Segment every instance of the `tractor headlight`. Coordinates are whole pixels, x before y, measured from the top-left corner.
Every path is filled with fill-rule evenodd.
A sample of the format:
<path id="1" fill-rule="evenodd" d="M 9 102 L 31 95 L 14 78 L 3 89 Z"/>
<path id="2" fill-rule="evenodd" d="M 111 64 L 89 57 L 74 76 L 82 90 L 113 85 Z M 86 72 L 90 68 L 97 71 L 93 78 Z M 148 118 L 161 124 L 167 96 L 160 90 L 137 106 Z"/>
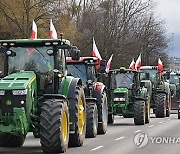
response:
<path id="1" fill-rule="evenodd" d="M 4 90 L 0 90 L 0 95 L 4 95 L 5 93 L 5 91 Z"/>
<path id="2" fill-rule="evenodd" d="M 125 101 L 125 98 L 114 98 L 114 101 Z"/>
<path id="3" fill-rule="evenodd" d="M 13 95 L 26 95 L 27 93 L 27 89 L 25 90 L 14 90 L 12 91 Z"/>

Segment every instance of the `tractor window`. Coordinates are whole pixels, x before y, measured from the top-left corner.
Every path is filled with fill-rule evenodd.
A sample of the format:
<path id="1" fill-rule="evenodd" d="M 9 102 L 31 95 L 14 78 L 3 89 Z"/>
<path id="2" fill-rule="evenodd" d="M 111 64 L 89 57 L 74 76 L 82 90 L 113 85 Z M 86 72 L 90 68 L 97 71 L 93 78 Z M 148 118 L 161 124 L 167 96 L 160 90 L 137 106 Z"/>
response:
<path id="1" fill-rule="evenodd" d="M 59 68 L 58 69 L 64 74 L 66 70 L 66 66 L 65 55 L 64 50 L 60 49 L 59 48 L 58 55 L 58 66 Z"/>
<path id="2" fill-rule="evenodd" d="M 87 76 L 88 80 L 96 81 L 96 74 L 94 66 L 88 66 L 87 69 Z"/>
<path id="3" fill-rule="evenodd" d="M 146 79 L 145 74 L 145 73 L 149 73 L 150 80 L 155 83 L 156 81 L 156 76 L 157 70 L 141 70 L 142 72 L 140 76 L 141 80 L 145 80 Z"/>
<path id="4" fill-rule="evenodd" d="M 3 77 L 4 75 L 4 69 L 5 65 L 4 67 L 5 61 L 4 63 L 5 55 L 5 54 L 2 50 L 4 49 L 0 47 L 0 77 Z M 1 53 L 1 51 L 2 51 L 2 52 Z"/>
<path id="5" fill-rule="evenodd" d="M 134 74 L 128 73 L 118 73 L 114 75 L 116 76 L 115 77 L 116 87 L 125 87 L 129 89 L 132 89 L 133 84 L 133 80 Z"/>
<path id="6" fill-rule="evenodd" d="M 86 69 L 86 68 L 85 64 L 77 64 L 79 63 L 75 64 L 74 63 L 72 64 L 69 63 L 67 66 L 68 74 L 70 74 L 75 77 L 77 78 L 81 78 L 81 79 L 83 83 L 83 85 L 85 85 L 87 80 Z"/>
<path id="7" fill-rule="evenodd" d="M 8 59 L 8 74 L 9 74 L 21 71 L 33 71 L 36 73 L 38 82 L 40 82 L 40 84 L 38 84 L 38 89 L 39 91 L 43 91 L 45 87 L 46 86 L 50 83 L 52 83 L 53 74 L 53 70 L 54 66 L 53 56 L 49 56 L 46 52 L 48 49 L 52 49 L 52 47 L 39 47 L 35 48 L 29 47 L 12 47 L 8 50 L 10 50 L 16 53 L 15 54 L 14 56 L 9 56 Z"/>

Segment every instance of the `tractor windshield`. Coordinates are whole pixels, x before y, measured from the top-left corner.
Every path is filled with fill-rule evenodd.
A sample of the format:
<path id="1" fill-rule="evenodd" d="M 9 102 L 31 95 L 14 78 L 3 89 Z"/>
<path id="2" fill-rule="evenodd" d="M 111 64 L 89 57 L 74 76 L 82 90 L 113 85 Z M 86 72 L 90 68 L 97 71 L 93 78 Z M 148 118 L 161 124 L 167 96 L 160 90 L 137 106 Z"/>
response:
<path id="1" fill-rule="evenodd" d="M 156 76 L 157 70 L 154 70 L 148 69 L 146 70 L 141 70 L 142 72 L 140 76 L 141 80 L 147 80 L 146 77 L 146 73 L 149 73 L 149 80 L 151 80 L 153 82 L 157 81 L 156 80 Z"/>
<path id="2" fill-rule="evenodd" d="M 37 73 L 43 74 L 53 70 L 53 58 L 49 56 L 46 52 L 47 50 L 52 48 L 53 47 L 46 48 L 48 47 L 27 48 L 29 47 L 11 47 L 9 50 L 13 51 L 16 54 L 13 56 L 9 56 L 8 65 L 8 72 L 9 74 L 21 71 L 33 71 Z"/>
<path id="3" fill-rule="evenodd" d="M 86 85 L 87 77 L 86 68 L 85 64 L 76 64 L 72 63 L 74 64 L 69 64 L 67 65 L 68 73 L 69 74 L 77 78 L 81 78 L 81 79 L 84 85 L 85 83 Z"/>
<path id="4" fill-rule="evenodd" d="M 169 83 L 177 85 L 179 84 L 179 76 L 175 75 L 170 75 Z"/>
<path id="5" fill-rule="evenodd" d="M 119 73 L 115 74 L 115 81 L 117 89 L 119 87 L 125 87 L 129 89 L 132 89 L 133 84 L 133 80 L 134 74 L 130 73 Z"/>

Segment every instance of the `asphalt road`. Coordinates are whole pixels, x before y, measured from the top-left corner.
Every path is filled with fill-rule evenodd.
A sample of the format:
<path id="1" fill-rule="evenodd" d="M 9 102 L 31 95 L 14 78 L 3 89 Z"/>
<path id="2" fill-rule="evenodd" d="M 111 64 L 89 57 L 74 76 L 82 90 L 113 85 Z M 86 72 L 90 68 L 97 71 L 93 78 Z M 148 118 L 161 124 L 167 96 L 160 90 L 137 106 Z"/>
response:
<path id="1" fill-rule="evenodd" d="M 104 135 L 99 135 L 95 138 L 90 139 L 86 139 L 84 145 L 78 148 L 68 148 L 66 154 L 133 154 L 174 154 L 180 154 L 180 120 L 177 119 L 177 114 L 173 114 L 168 118 L 154 118 L 154 114 L 151 114 L 151 119 L 150 123 L 142 126 L 135 126 L 132 118 L 125 119 L 121 117 L 115 117 L 115 123 L 108 126 L 108 132 Z M 42 152 L 39 139 L 35 139 L 32 134 L 28 134 L 28 135 L 24 144 L 22 148 L 0 148 L 0 153 L 7 153 L 12 154 L 16 153 L 21 154 L 38 154 Z M 134 141 L 134 136 L 135 138 L 135 144 Z M 138 137 L 141 136 L 141 138 Z"/>

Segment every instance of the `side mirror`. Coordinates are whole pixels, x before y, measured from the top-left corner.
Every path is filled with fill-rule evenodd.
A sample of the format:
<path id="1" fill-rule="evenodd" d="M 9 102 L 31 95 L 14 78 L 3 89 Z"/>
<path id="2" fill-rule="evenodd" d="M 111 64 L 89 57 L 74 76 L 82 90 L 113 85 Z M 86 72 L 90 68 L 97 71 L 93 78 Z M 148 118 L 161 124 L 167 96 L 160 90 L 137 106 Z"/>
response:
<path id="1" fill-rule="evenodd" d="M 145 74 L 145 78 L 149 80 L 150 79 L 150 75 L 147 71 Z"/>
<path id="2" fill-rule="evenodd" d="M 79 60 L 80 58 L 80 50 L 74 49 L 72 49 L 71 54 L 72 60 Z"/>
<path id="3" fill-rule="evenodd" d="M 170 79 L 170 72 L 165 73 L 168 75 L 166 75 L 168 80 Z"/>

